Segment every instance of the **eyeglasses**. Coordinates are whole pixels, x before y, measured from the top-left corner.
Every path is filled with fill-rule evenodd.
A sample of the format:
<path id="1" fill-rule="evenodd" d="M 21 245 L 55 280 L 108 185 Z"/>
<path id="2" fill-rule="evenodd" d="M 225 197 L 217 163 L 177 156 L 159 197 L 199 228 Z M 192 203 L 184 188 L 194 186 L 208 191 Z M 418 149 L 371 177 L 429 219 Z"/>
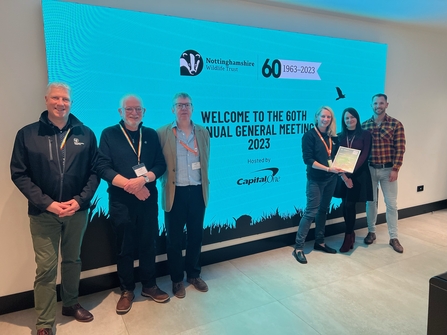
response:
<path id="1" fill-rule="evenodd" d="M 127 107 L 123 109 L 127 112 L 125 113 L 132 113 L 134 111 L 139 114 L 143 112 L 144 110 L 144 108 L 138 107 Z"/>
<path id="2" fill-rule="evenodd" d="M 184 108 L 186 109 L 190 109 L 192 105 L 192 103 L 175 103 L 174 105 L 178 110 L 179 108 L 179 110 Z"/>

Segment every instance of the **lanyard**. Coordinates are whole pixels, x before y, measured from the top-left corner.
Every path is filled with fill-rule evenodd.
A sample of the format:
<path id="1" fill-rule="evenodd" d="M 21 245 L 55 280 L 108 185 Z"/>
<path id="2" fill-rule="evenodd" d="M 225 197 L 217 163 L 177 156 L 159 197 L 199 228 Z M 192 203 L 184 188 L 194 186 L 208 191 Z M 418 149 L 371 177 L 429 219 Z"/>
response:
<path id="1" fill-rule="evenodd" d="M 65 147 L 68 136 L 70 132 L 71 128 L 69 128 L 66 133 L 66 134 L 63 139 L 60 146 L 60 150 L 63 150 L 64 146 Z"/>
<path id="2" fill-rule="evenodd" d="M 194 135 L 194 150 L 189 147 L 186 143 L 179 139 L 178 139 L 177 135 L 177 131 L 175 127 L 171 129 L 173 130 L 174 135 L 181 145 L 187 150 L 197 156 L 198 154 L 197 142 L 195 134 Z"/>
<path id="3" fill-rule="evenodd" d="M 314 127 L 317 133 L 324 145 L 326 149 L 329 159 L 331 158 L 332 144 L 331 138 L 329 136 L 329 147 L 328 147 L 321 134 L 317 128 L 318 127 Z"/>
<path id="4" fill-rule="evenodd" d="M 140 164 L 140 160 L 142 143 L 142 128 L 140 127 L 139 141 L 138 150 L 138 154 L 136 151 L 131 141 L 129 136 L 120 123 L 120 127 L 129 144 L 134 152 L 137 156 L 138 160 L 138 164 Z"/>
<path id="5" fill-rule="evenodd" d="M 355 135 L 354 135 L 351 140 L 350 142 L 347 135 L 347 139 L 346 137 L 347 140 L 347 145 L 350 149 L 352 146 L 352 144 L 355 138 Z"/>

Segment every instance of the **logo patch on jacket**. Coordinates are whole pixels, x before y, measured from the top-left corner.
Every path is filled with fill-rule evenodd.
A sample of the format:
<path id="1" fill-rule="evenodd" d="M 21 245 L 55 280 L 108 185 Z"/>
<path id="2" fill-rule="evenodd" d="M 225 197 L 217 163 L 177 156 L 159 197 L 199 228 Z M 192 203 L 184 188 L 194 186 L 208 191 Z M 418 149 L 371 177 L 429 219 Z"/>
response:
<path id="1" fill-rule="evenodd" d="M 84 145 L 84 143 L 83 142 L 79 142 L 81 141 L 77 138 L 73 138 L 74 144 L 75 145 Z"/>

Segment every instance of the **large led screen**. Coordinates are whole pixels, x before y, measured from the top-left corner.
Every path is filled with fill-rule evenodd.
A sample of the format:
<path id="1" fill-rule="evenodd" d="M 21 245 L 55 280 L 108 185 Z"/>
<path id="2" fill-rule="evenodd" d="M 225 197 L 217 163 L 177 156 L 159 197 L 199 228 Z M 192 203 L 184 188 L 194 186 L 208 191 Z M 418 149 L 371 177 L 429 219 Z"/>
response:
<path id="1" fill-rule="evenodd" d="M 143 120 L 144 125 L 155 129 L 174 120 L 172 110 L 172 96 L 178 92 L 188 92 L 194 103 L 193 121 L 206 127 L 211 134 L 210 183 L 210 202 L 206 211 L 205 226 L 211 236 L 230 231 L 236 232 L 262 226 L 261 231 L 272 231 L 296 224 L 290 219 L 299 217 L 305 205 L 306 168 L 302 161 L 301 140 L 303 133 L 313 128 L 315 111 L 324 104 L 332 107 L 337 118 L 337 129 L 341 129 L 340 116 L 345 107 L 354 107 L 359 111 L 362 121 L 372 115 L 370 106 L 371 96 L 384 90 L 387 45 L 382 44 L 310 35 L 189 19 L 50 0 L 43 0 L 44 27 L 49 81 L 65 81 L 72 87 L 72 112 L 94 131 L 98 137 L 103 129 L 120 121 L 118 110 L 121 97 L 132 92 L 141 96 L 147 110 Z M 102 182 L 97 194 L 95 215 L 108 217 L 106 183 Z M 159 222 L 161 234 L 164 226 L 164 218 L 160 212 Z"/>

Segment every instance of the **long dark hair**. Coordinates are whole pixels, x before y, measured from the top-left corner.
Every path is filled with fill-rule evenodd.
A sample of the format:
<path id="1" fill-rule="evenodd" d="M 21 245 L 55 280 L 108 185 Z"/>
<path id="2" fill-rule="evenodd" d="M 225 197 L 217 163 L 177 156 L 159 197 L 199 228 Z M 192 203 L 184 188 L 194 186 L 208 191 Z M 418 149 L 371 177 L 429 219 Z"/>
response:
<path id="1" fill-rule="evenodd" d="M 341 124 L 342 128 L 341 136 L 346 137 L 347 137 L 348 133 L 348 130 L 345 122 L 344 119 L 346 113 L 350 113 L 357 121 L 356 127 L 354 131 L 355 134 L 361 133 L 362 131 L 361 123 L 360 118 L 358 113 L 354 108 L 350 107 L 347 107 L 342 113 L 342 120 Z"/>

